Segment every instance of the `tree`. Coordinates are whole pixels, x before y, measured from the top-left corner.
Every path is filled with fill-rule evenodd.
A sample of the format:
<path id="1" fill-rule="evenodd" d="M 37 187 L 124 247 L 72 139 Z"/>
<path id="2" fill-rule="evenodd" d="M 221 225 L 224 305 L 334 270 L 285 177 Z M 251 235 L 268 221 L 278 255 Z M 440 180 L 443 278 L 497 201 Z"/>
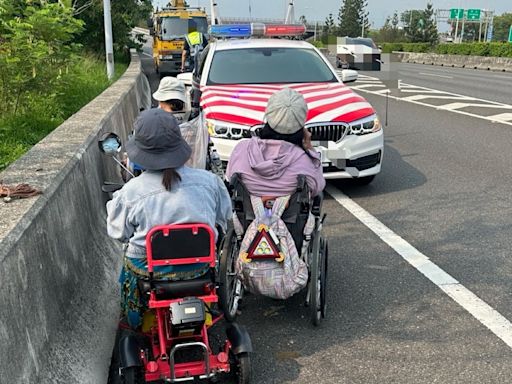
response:
<path id="1" fill-rule="evenodd" d="M 433 5 L 429 2 L 425 10 L 410 10 L 406 11 L 401 14 L 401 20 L 404 25 L 404 29 L 406 37 L 409 42 L 427 42 L 431 44 L 436 44 L 438 40 L 438 34 L 437 27 L 433 18 Z"/>
<path id="2" fill-rule="evenodd" d="M 402 42 L 404 39 L 403 32 L 404 31 L 398 28 L 399 20 L 396 10 L 392 17 L 387 17 L 383 27 L 375 33 L 374 31 L 373 37 L 376 41 L 381 42 Z"/>
<path id="3" fill-rule="evenodd" d="M 48 95 L 48 90 L 58 81 L 60 75 L 75 58 L 75 55 L 80 47 L 73 43 L 76 34 L 81 31 L 83 23 L 75 18 L 71 9 L 55 2 L 33 1 L 28 6 L 26 2 L 15 0 L 0 0 L 0 29 L 2 33 L 0 41 L 0 94 L 3 99 L 0 103 L 0 113 L 16 113 L 26 100 L 24 96 L 29 89 L 33 97 L 57 97 L 57 95 Z"/>
<path id="4" fill-rule="evenodd" d="M 339 30 L 339 34 L 342 36 L 349 36 L 356 37 L 361 35 L 363 31 L 369 29 L 369 23 L 368 14 L 365 10 L 367 4 L 367 0 L 343 0 L 338 14 Z"/>
<path id="5" fill-rule="evenodd" d="M 508 41 L 509 31 L 511 25 L 512 27 L 512 13 L 504 13 L 499 16 L 495 16 L 493 22 L 493 41 Z"/>
<path id="6" fill-rule="evenodd" d="M 334 34 L 336 29 L 335 24 L 332 13 L 330 13 L 328 17 L 326 19 L 325 23 L 323 27 L 323 34 L 326 35 Z"/>
<path id="7" fill-rule="evenodd" d="M 423 22 L 424 20 L 423 29 L 423 42 L 427 42 L 432 45 L 437 44 L 439 38 L 436 23 L 434 19 L 434 12 L 432 3 L 427 3 L 426 9 L 423 12 Z"/>
<path id="8" fill-rule="evenodd" d="M 151 0 L 112 0 L 111 4 L 112 26 L 112 30 L 114 42 L 114 50 L 120 52 L 126 47 L 140 46 L 139 42 L 132 41 L 131 33 L 132 29 L 137 25 L 140 20 L 145 20 L 151 14 L 152 8 Z M 103 7 L 103 1 L 95 0 L 92 5 L 76 16 L 85 22 L 85 29 L 78 38 L 79 42 L 88 48 L 94 51 L 104 53 L 104 30 Z"/>

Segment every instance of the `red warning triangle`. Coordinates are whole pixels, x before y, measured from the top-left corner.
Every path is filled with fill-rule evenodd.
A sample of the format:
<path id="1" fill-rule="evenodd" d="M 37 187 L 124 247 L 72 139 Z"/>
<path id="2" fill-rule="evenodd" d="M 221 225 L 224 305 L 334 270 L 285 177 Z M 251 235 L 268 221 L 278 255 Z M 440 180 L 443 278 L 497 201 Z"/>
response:
<path id="1" fill-rule="evenodd" d="M 268 226 L 261 224 L 258 228 L 258 232 L 252 242 L 247 251 L 240 256 L 244 262 L 249 262 L 253 259 L 257 260 L 266 259 L 274 259 L 279 262 L 284 261 L 284 254 L 280 252 L 275 240 L 272 235 L 271 230 Z"/>

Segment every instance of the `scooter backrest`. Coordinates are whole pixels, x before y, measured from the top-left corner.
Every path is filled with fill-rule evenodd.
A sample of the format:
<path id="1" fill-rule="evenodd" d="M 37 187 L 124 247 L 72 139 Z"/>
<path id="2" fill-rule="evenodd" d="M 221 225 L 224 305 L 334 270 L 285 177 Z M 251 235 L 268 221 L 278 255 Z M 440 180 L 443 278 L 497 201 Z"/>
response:
<path id="1" fill-rule="evenodd" d="M 163 225 L 151 228 L 146 237 L 146 251 L 147 255 L 148 271 L 152 272 L 154 266 L 177 265 L 182 265 L 200 263 L 209 263 L 213 268 L 215 265 L 215 234 L 212 228 L 205 224 L 177 224 L 173 225 Z"/>

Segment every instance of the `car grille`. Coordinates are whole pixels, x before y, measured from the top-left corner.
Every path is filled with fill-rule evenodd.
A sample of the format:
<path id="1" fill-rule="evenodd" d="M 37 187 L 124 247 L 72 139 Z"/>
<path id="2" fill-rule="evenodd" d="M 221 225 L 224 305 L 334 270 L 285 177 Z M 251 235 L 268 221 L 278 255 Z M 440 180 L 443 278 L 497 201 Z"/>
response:
<path id="1" fill-rule="evenodd" d="M 310 125 L 306 125 L 306 128 L 312 133 L 311 141 L 322 141 L 326 142 L 330 141 L 337 142 L 341 141 L 349 132 L 349 125 L 342 123 L 330 123 L 332 124 Z"/>

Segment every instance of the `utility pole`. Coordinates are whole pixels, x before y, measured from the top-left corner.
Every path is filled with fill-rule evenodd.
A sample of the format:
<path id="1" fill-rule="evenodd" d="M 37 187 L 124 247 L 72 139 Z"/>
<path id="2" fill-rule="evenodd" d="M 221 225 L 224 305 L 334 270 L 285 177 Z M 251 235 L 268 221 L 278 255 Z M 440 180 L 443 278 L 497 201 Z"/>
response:
<path id="1" fill-rule="evenodd" d="M 104 16 L 105 41 L 106 58 L 107 74 L 108 80 L 112 80 L 114 73 L 114 64 L 113 45 L 112 30 L 111 15 L 111 11 L 110 0 L 103 0 Z"/>

